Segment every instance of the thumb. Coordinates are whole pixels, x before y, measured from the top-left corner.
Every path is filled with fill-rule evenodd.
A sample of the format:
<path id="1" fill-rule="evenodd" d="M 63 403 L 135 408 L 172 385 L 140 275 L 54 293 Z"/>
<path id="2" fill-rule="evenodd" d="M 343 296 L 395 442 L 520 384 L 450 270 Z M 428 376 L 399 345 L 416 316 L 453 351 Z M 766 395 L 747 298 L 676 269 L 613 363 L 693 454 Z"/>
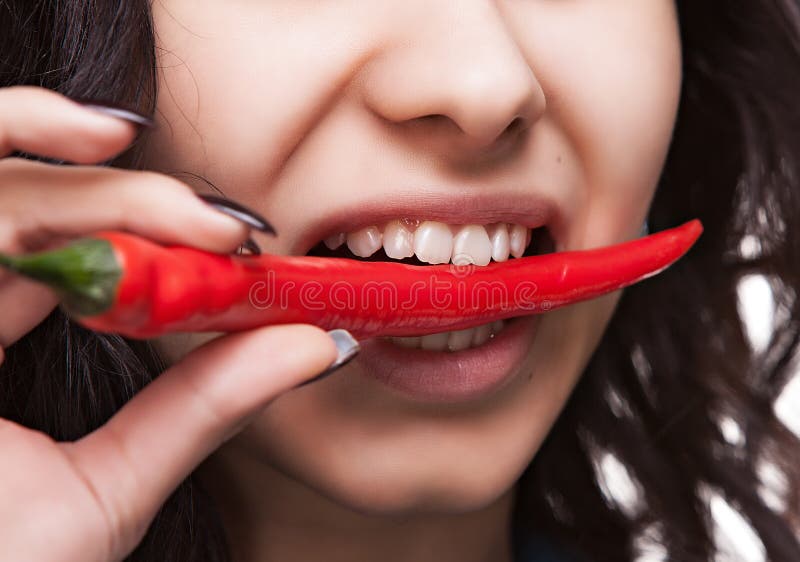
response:
<path id="1" fill-rule="evenodd" d="M 125 555 L 140 540 L 158 509 L 175 487 L 204 459 L 275 397 L 323 371 L 340 356 L 333 338 L 321 329 L 308 325 L 273 326 L 224 336 L 206 343 L 159 377 L 126 405 L 104 426 L 77 442 L 66 446 L 68 453 L 97 498 L 108 519 L 118 553 Z M 353 355 L 359 345 L 353 340 Z"/>

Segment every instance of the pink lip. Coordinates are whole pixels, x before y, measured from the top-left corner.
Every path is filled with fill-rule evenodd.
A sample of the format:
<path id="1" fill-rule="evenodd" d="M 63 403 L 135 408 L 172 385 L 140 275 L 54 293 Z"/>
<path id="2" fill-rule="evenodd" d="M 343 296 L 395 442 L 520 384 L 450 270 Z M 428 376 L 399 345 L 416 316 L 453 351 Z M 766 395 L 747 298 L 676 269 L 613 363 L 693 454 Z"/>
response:
<path id="1" fill-rule="evenodd" d="M 482 346 L 458 352 L 443 352 L 402 348 L 382 339 L 375 338 L 362 342 L 362 351 L 355 361 L 361 364 L 364 375 L 383 383 L 393 390 L 416 401 L 436 403 L 453 403 L 479 399 L 493 393 L 509 382 L 518 369 L 531 345 L 542 316 L 537 315 L 517 319 L 509 323 L 498 335 Z"/>

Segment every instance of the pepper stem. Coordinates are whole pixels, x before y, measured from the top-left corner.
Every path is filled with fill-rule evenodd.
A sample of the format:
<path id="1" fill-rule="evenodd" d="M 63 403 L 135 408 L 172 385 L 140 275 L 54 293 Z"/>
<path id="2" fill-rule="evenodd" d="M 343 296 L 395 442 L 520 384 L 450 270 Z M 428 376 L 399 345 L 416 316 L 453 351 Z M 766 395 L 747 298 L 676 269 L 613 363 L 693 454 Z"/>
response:
<path id="1" fill-rule="evenodd" d="M 89 316 L 101 313 L 113 304 L 121 271 L 111 244 L 106 240 L 98 238 L 83 238 L 75 241 L 61 248 L 24 255 L 9 255 L 0 253 L 0 266 L 32 279 L 43 283 L 55 290 L 68 310 L 78 315 Z"/>

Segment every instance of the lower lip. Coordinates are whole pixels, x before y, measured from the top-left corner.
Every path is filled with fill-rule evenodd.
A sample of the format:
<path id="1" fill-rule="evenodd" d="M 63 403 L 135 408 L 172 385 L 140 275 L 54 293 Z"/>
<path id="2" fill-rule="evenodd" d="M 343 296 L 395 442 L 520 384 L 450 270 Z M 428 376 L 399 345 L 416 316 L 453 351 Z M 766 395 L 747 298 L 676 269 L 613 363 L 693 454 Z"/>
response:
<path id="1" fill-rule="evenodd" d="M 366 376 L 380 381 L 395 391 L 416 401 L 440 403 L 455 403 L 479 399 L 493 393 L 506 384 L 521 364 L 532 344 L 540 319 L 539 314 L 511 320 L 502 331 L 481 346 L 457 352 L 437 351 L 403 348 L 383 339 L 375 338 L 361 342 L 362 351 L 356 359 L 361 365 Z"/>

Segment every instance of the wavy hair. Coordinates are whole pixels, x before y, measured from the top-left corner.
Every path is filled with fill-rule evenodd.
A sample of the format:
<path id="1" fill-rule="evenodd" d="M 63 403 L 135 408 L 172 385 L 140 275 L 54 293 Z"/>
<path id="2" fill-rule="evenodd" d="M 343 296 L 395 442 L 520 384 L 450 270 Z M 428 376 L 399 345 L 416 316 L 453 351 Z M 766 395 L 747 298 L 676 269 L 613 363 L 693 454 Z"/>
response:
<path id="1" fill-rule="evenodd" d="M 658 545 L 671 561 L 709 561 L 715 547 L 707 493 L 718 493 L 747 520 L 763 543 L 767 558 L 776 561 L 800 561 L 800 546 L 795 536 L 800 508 L 800 449 L 797 438 L 775 417 L 773 404 L 792 374 L 800 333 L 800 247 L 800 192 L 795 184 L 800 168 L 800 5 L 797 0 L 705 1 L 677 0 L 684 56 L 683 92 L 673 142 L 648 220 L 652 230 L 661 230 L 698 216 L 706 232 L 692 252 L 662 275 L 626 290 L 600 344 L 552 431 L 519 483 L 514 513 L 515 529 L 550 537 L 580 556 L 601 560 L 634 560 L 645 544 Z M 0 0 L 0 87 L 35 84 L 72 97 L 105 100 L 149 115 L 155 111 L 157 93 L 156 48 L 148 0 L 105 1 Z M 0 369 L 0 415 L 63 440 L 74 440 L 97 428 L 165 367 L 148 343 L 92 332 L 73 323 L 57 309 L 35 329 L 7 350 L 7 359 Z M 213 502 L 191 475 L 166 502 L 130 561 L 228 562 L 224 531 Z M 746 275 L 762 275 L 771 285 L 777 311 L 772 338 L 764 351 L 751 349 L 738 310 L 738 285 Z M 611 459 L 624 471 L 636 493 L 633 501 L 623 502 L 608 490 L 601 464 Z M 766 502 L 761 474 L 766 465 L 782 477 L 781 502 Z M 140 170 L 142 137 L 110 165 Z M 719 421 L 736 422 L 744 438 L 732 443 L 725 439 Z"/>

